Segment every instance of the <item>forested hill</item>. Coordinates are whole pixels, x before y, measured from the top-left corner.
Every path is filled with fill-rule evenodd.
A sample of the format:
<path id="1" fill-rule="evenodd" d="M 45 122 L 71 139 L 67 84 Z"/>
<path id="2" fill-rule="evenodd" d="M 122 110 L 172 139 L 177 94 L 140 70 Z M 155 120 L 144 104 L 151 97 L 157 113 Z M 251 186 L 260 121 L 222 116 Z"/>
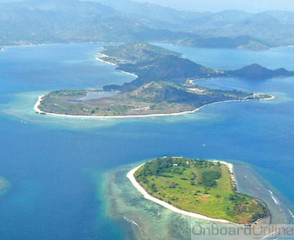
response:
<path id="1" fill-rule="evenodd" d="M 153 81 L 170 81 L 179 84 L 183 84 L 188 78 L 210 78 L 233 77 L 245 79 L 268 79 L 276 77 L 283 77 L 294 76 L 294 72 L 291 72 L 284 69 L 271 70 L 256 64 L 249 65 L 239 70 L 216 70 L 196 63 L 188 59 L 182 58 L 179 54 L 151 44 L 139 42 L 129 43 L 116 46 L 106 47 L 105 49 L 99 57 L 100 58 L 105 61 L 109 61 L 118 65 L 118 69 L 135 74 L 139 77 L 132 82 L 124 84 L 122 87 L 116 86 L 106 86 L 105 90 L 113 88 L 127 91 L 136 89 L 146 83 Z"/>
<path id="2" fill-rule="evenodd" d="M 252 79 L 266 79 L 278 77 L 283 77 L 294 76 L 294 72 L 292 71 L 288 71 L 284 68 L 280 68 L 275 70 L 271 70 L 261 66 L 258 64 L 251 64 L 251 65 L 243 67 L 242 69 L 234 71 L 229 71 L 227 74 L 228 76 L 241 78 Z"/>

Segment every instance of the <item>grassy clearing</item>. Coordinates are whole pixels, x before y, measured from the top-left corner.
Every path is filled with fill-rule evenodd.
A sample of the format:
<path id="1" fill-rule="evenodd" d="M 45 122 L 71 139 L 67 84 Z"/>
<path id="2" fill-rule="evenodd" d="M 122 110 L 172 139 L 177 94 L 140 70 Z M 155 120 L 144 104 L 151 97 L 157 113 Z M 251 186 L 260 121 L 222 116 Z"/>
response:
<path id="1" fill-rule="evenodd" d="M 165 157 L 148 162 L 135 173 L 136 180 L 146 189 L 149 194 L 174 206 L 180 209 L 195 213 L 201 214 L 209 217 L 228 220 L 232 222 L 246 224 L 251 223 L 267 215 L 267 210 L 258 200 L 246 195 L 235 192 L 231 179 L 229 169 L 225 165 L 205 160 L 201 160 Z"/>

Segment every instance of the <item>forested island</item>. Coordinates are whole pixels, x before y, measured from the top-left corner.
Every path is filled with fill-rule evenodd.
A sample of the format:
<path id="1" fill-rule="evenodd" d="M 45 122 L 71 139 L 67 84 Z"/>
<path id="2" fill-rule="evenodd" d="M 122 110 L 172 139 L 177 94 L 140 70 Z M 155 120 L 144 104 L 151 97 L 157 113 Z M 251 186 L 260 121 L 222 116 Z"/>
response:
<path id="1" fill-rule="evenodd" d="M 270 215 L 268 209 L 255 198 L 238 192 L 237 189 L 232 165 L 224 162 L 210 161 L 202 159 L 189 159 L 181 157 L 163 157 L 148 162 L 141 166 L 129 177 L 132 182 L 132 176 L 136 179 L 134 183 L 135 187 L 137 182 L 149 195 L 168 204 L 166 207 L 172 206 L 187 212 L 199 214 L 215 220 L 226 220 L 233 223 L 242 224 L 252 224 Z"/>
<path id="2" fill-rule="evenodd" d="M 236 71 L 215 70 L 201 65 L 184 58 L 182 58 L 180 54 L 148 43 L 137 42 L 108 47 L 98 54 L 97 60 L 117 65 L 117 69 L 135 75 L 136 79 L 132 82 L 121 85 L 108 85 L 103 87 L 103 92 L 100 90 L 64 90 L 51 92 L 41 97 L 35 107 L 37 113 L 79 116 L 106 116 L 110 117 L 121 116 L 142 116 L 168 114 L 179 114 L 194 111 L 205 105 L 217 102 L 268 99 L 273 97 L 267 94 L 256 94 L 232 90 L 229 91 L 209 89 L 194 84 L 193 79 L 200 79 L 234 77 L 246 78 L 252 76 L 255 78 L 269 78 L 273 77 L 294 75 L 294 73 L 284 69 L 274 70 L 267 69 L 255 64 L 248 66 Z"/>

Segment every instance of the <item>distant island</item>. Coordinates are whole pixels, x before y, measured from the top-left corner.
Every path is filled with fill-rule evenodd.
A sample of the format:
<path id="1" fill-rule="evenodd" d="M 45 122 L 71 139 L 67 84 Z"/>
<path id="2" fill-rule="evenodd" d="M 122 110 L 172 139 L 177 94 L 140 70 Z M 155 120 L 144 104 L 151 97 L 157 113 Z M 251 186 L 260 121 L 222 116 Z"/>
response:
<path id="1" fill-rule="evenodd" d="M 257 94 L 244 92 L 233 90 L 227 91 L 204 88 L 194 84 L 193 79 L 206 79 L 211 78 L 234 77 L 270 78 L 273 77 L 294 75 L 294 72 L 288 72 L 286 69 L 272 70 L 267 69 L 255 64 L 248 66 L 236 71 L 215 70 L 193 62 L 187 59 L 182 58 L 180 54 L 148 43 L 137 42 L 108 47 L 98 54 L 97 60 L 117 65 L 117 70 L 124 71 L 137 77 L 134 81 L 120 85 L 105 85 L 102 90 L 67 90 L 53 91 L 45 95 L 40 97 L 35 107 L 36 112 L 43 114 L 50 114 L 68 116 L 111 117 L 122 117 L 155 116 L 171 114 L 181 114 L 195 111 L 202 107 L 216 102 L 254 100 L 272 99 L 273 96 L 266 94 Z"/>
<path id="2" fill-rule="evenodd" d="M 5 178 L 0 176 L 0 196 L 6 193 L 10 185 L 10 184 Z"/>
<path id="3" fill-rule="evenodd" d="M 235 177 L 233 171 L 233 165 L 222 161 L 210 161 L 202 159 L 189 159 L 181 157 L 163 157 L 148 162 L 130 171 L 128 177 L 136 188 L 148 199 L 153 201 L 173 211 L 186 215 L 204 220 L 226 223 L 247 224 L 251 224 L 256 223 L 270 215 L 268 209 L 256 198 L 237 192 Z"/>

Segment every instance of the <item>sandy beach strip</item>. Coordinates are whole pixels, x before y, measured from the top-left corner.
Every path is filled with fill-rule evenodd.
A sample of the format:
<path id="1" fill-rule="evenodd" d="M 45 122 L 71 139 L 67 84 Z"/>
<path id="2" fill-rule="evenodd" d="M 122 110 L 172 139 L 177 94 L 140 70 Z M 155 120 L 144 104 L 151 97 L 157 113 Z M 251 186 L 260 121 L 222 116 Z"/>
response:
<path id="1" fill-rule="evenodd" d="M 121 72 L 135 77 L 138 78 L 138 77 L 139 76 L 134 73 L 127 72 L 122 70 L 118 70 Z"/>
<path id="2" fill-rule="evenodd" d="M 136 189 L 143 195 L 145 199 L 149 200 L 158 204 L 174 212 L 187 216 L 201 220 L 219 223 L 231 224 L 236 225 L 240 225 L 231 222 L 227 220 L 222 219 L 218 219 L 212 218 L 202 215 L 195 213 L 193 213 L 179 209 L 175 207 L 148 194 L 145 190 L 136 180 L 134 176 L 134 174 L 140 167 L 144 165 L 144 164 L 141 165 L 133 169 L 129 172 L 128 172 L 127 176 Z M 232 164 L 227 163 L 225 163 L 230 165 L 231 168 L 232 166 Z"/>
<path id="3" fill-rule="evenodd" d="M 224 165 L 227 166 L 228 170 L 229 170 L 231 179 L 233 183 L 234 187 L 237 187 L 236 183 L 237 185 L 236 179 L 234 173 L 234 168 L 233 164 L 223 161 L 212 160 L 215 162 L 219 162 Z"/>
<path id="4" fill-rule="evenodd" d="M 41 106 L 41 101 L 44 99 L 42 98 L 46 95 L 43 95 L 39 96 L 37 101 L 35 105 L 34 106 L 34 110 L 36 113 L 43 114 L 48 114 L 44 112 L 39 109 L 40 104 Z"/>
<path id="5" fill-rule="evenodd" d="M 101 61 L 99 62 L 105 63 L 111 65 L 116 66 L 118 65 L 104 60 L 98 57 L 96 57 L 96 60 Z"/>
<path id="6" fill-rule="evenodd" d="M 39 107 L 43 98 L 46 94 L 45 95 L 39 96 L 38 99 L 37 103 L 34 105 L 34 109 L 36 113 L 43 114 L 51 116 L 63 117 L 76 118 L 97 119 L 118 119 L 137 118 L 141 118 L 158 117 L 177 116 L 194 113 L 200 110 L 205 107 L 216 104 L 232 102 L 253 101 L 249 99 L 248 100 L 244 99 L 238 100 L 234 100 L 220 101 L 207 104 L 193 110 L 176 113 L 160 114 L 156 114 L 136 115 L 116 116 L 93 116 L 75 115 L 63 114 L 51 113 L 43 111 L 40 110 Z M 272 98 L 268 99 L 259 99 L 262 100 L 270 100 L 275 98 L 273 95 Z"/>
<path id="7" fill-rule="evenodd" d="M 100 61 L 100 62 L 115 66 L 119 66 L 117 64 L 101 59 L 101 57 L 110 57 L 106 55 L 101 53 L 97 53 L 100 55 L 96 57 L 96 60 Z M 138 75 L 137 75 L 133 73 L 128 72 L 121 70 L 117 70 L 119 71 L 126 74 L 131 75 L 137 78 L 138 78 Z"/>

